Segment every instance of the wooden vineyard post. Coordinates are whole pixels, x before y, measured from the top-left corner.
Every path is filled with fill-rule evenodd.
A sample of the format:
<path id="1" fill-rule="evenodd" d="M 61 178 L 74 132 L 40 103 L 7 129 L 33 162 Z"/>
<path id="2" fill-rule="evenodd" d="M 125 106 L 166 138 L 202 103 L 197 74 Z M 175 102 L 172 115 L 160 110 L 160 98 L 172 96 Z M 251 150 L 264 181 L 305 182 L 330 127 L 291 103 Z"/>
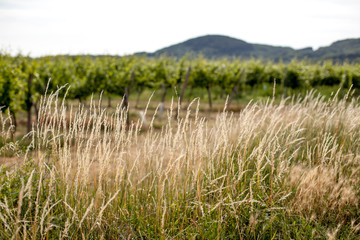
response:
<path id="1" fill-rule="evenodd" d="M 27 88 L 27 92 L 25 101 L 27 113 L 27 132 L 29 133 L 31 131 L 32 127 L 31 115 L 31 111 L 33 104 L 31 97 L 32 97 L 31 91 L 31 87 L 33 79 L 33 73 L 30 73 L 29 75 Z"/>
<path id="2" fill-rule="evenodd" d="M 109 108 L 111 108 L 111 98 L 110 94 L 106 97 L 108 97 L 108 101 L 107 106 Z"/>
<path id="3" fill-rule="evenodd" d="M 159 108 L 159 117 L 161 120 L 164 110 L 164 105 L 166 97 L 167 92 L 167 88 L 168 88 L 166 84 L 164 84 L 163 87 L 163 92 L 162 94 L 160 103 Z"/>
<path id="4" fill-rule="evenodd" d="M 244 69 L 243 69 L 240 74 L 238 81 L 234 87 L 228 101 L 227 105 L 229 106 L 231 103 L 234 96 L 238 93 L 238 89 L 244 74 Z"/>
<path id="5" fill-rule="evenodd" d="M 167 92 L 167 88 L 168 88 L 166 84 L 164 84 L 163 88 L 163 92 L 161 98 L 161 103 L 164 103 L 166 98 Z"/>
<path id="6" fill-rule="evenodd" d="M 208 97 L 209 105 L 209 109 L 211 112 L 212 108 L 212 103 L 211 94 L 211 90 L 209 86 L 207 86 Z"/>
<path id="7" fill-rule="evenodd" d="M 126 124 L 128 128 L 130 126 L 130 122 L 129 105 L 129 97 L 130 91 L 132 84 L 132 83 L 134 79 L 134 72 L 133 70 L 130 77 L 130 81 L 127 87 L 125 87 L 125 93 L 123 103 L 123 108 L 126 112 Z"/>
<path id="8" fill-rule="evenodd" d="M 175 113 L 175 119 L 177 119 L 178 118 L 178 114 L 181 109 L 181 105 L 184 95 L 187 85 L 189 77 L 191 71 L 191 67 L 189 67 L 187 72 L 185 78 L 182 89 L 179 100 L 179 103 Z"/>

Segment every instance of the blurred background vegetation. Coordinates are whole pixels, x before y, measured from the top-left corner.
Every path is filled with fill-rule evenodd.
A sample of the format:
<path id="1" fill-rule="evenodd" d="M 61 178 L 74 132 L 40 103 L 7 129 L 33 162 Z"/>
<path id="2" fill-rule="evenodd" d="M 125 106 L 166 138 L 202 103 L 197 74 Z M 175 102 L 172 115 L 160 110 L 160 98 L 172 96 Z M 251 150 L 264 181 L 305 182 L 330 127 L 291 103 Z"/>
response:
<path id="1" fill-rule="evenodd" d="M 20 111 L 28 113 L 28 124 L 29 128 L 33 108 L 36 116 L 40 97 L 46 93 L 54 92 L 59 88 L 66 85 L 70 89 L 61 91 L 60 96 L 70 100 L 86 101 L 92 94 L 96 99 L 101 92 L 108 101 L 108 107 L 112 105 L 111 99 L 121 101 L 123 96 L 127 93 L 136 108 L 141 101 L 148 100 L 150 93 L 155 92 L 152 100 L 163 102 L 179 97 L 181 91 L 185 91 L 182 101 L 190 101 L 198 96 L 203 101 L 208 102 L 210 111 L 213 103 L 224 103 L 229 95 L 230 101 L 234 100 L 238 103 L 246 104 L 251 99 L 265 99 L 269 97 L 279 98 L 295 95 L 303 95 L 311 89 L 316 89 L 325 96 L 329 96 L 339 90 L 339 97 L 344 96 L 352 85 L 355 95 L 359 95 L 360 81 L 360 65 L 356 63 L 335 63 L 329 60 L 315 63 L 304 60 L 293 60 L 289 62 L 277 62 L 252 59 L 244 60 L 233 58 L 208 59 L 201 55 L 194 57 L 186 56 L 179 58 L 163 56 L 151 57 L 135 55 L 119 57 L 115 56 L 50 56 L 35 58 L 20 55 L 12 56 L 2 53 L 0 57 L 0 105 L 4 113 L 6 109 L 16 122 L 16 113 Z"/>

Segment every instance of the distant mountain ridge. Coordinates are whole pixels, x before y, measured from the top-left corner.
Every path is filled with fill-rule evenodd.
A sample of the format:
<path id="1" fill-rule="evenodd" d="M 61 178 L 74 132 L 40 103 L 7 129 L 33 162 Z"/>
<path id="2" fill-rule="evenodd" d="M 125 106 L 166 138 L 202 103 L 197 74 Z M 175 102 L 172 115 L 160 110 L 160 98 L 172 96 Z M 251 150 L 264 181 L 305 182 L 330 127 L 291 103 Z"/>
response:
<path id="1" fill-rule="evenodd" d="M 315 51 L 311 47 L 297 50 L 290 47 L 273 46 L 269 45 L 248 43 L 242 40 L 222 35 L 206 35 L 199 37 L 190 39 L 186 41 L 160 49 L 152 53 L 137 53 L 140 54 L 145 54 L 149 56 L 158 56 L 164 54 L 176 57 L 182 57 L 185 55 L 191 55 L 196 56 L 200 54 L 207 58 L 235 57 L 239 57 L 243 59 L 247 59 L 252 58 L 277 61 L 281 60 L 288 61 L 295 58 L 300 59 L 307 59 L 317 61 L 331 59 L 337 61 L 360 61 L 360 38 L 343 40 L 337 41 L 326 47 L 322 47 Z"/>

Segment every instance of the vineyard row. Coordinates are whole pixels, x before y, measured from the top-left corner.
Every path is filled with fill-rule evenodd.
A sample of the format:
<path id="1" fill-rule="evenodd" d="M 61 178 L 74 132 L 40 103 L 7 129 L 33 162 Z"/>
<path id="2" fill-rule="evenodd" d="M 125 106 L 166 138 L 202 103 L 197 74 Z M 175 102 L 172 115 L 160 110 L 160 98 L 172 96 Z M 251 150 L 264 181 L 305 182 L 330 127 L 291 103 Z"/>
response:
<path id="1" fill-rule="evenodd" d="M 183 58 L 179 60 L 170 57 L 148 58 L 136 56 L 117 57 L 103 56 L 99 57 L 83 56 L 52 56 L 37 58 L 31 58 L 23 56 L 12 56 L 5 54 L 0 54 L 0 108 L 8 110 L 14 118 L 17 111 L 22 110 L 30 112 L 31 108 L 36 107 L 41 97 L 46 91 L 50 92 L 55 91 L 60 87 L 68 84 L 71 88 L 60 93 L 61 98 L 66 93 L 66 99 L 84 100 L 93 93 L 103 92 L 105 95 L 127 97 L 132 92 L 139 94 L 146 89 L 161 90 L 161 101 L 164 101 L 168 89 L 192 89 L 199 88 L 206 89 L 210 106 L 213 98 L 211 94 L 215 88 L 224 95 L 234 96 L 242 89 L 264 88 L 272 85 L 275 80 L 278 87 L 285 90 L 307 90 L 321 86 L 335 86 L 346 89 L 352 86 L 355 90 L 360 88 L 360 64 L 346 64 L 338 65 L 327 62 L 312 64 L 295 60 L 289 63 L 277 63 L 254 60 L 243 61 L 236 59 L 209 60 L 201 57 L 194 59 Z"/>

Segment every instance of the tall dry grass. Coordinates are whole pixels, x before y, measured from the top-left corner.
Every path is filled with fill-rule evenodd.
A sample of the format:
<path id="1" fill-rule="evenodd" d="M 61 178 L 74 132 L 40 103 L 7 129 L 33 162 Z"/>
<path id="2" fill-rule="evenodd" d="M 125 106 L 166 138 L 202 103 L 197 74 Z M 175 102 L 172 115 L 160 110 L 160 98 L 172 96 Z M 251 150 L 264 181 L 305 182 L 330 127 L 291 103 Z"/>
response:
<path id="1" fill-rule="evenodd" d="M 146 126 L 139 120 L 126 126 L 126 111 L 119 105 L 112 115 L 93 100 L 89 107 L 67 108 L 63 100 L 58 99 L 57 93 L 44 96 L 39 113 L 39 123 L 35 126 L 31 135 L 31 143 L 20 151 L 19 142 L 10 143 L 25 163 L 15 168 L 3 168 L 1 172 L 0 219 L 0 237 L 7 239 L 89 239 L 170 238 L 179 239 L 196 238 L 275 239 L 338 238 L 355 239 L 359 237 L 360 221 L 359 217 L 360 155 L 360 110 L 358 98 L 347 98 L 338 100 L 336 96 L 328 101 L 311 91 L 303 98 L 284 99 L 276 104 L 270 99 L 266 102 L 251 103 L 237 115 L 225 110 L 219 113 L 214 122 L 198 116 L 199 100 L 194 100 L 183 117 L 174 120 L 174 102 L 167 112 L 167 122 L 159 131 L 153 128 L 154 115 L 150 124 Z M 6 118 L 1 118 L 3 139 L 7 136 Z M 3 145 L 0 153 L 9 150 L 8 143 Z"/>

